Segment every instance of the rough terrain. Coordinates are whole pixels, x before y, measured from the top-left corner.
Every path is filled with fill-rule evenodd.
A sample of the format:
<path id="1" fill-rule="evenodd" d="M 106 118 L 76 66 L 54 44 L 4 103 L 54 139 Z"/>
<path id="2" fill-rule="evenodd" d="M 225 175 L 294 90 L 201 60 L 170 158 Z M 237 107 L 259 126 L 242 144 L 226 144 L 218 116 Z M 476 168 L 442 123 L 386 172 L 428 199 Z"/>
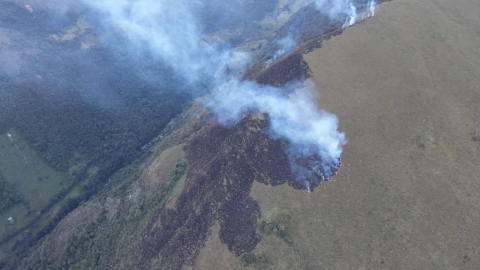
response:
<path id="1" fill-rule="evenodd" d="M 478 137 L 480 126 L 480 94 L 478 74 L 480 74 L 480 21 L 478 15 L 480 2 L 472 0 L 454 2 L 442 0 L 423 1 L 399 0 L 380 5 L 375 16 L 322 43 L 322 47 L 303 56 L 311 71 L 310 77 L 317 85 L 320 97 L 319 107 L 334 113 L 340 118 L 340 129 L 346 132 L 349 141 L 344 150 L 343 167 L 333 181 L 325 183 L 311 194 L 284 186 L 274 187 L 254 183 L 251 196 L 260 204 L 262 223 L 268 217 L 281 219 L 294 244 L 287 243 L 274 234 L 264 236 L 255 251 L 256 259 L 246 268 L 289 269 L 479 269 L 480 215 L 478 209 L 480 201 L 480 146 Z M 196 263 L 199 269 L 242 269 L 246 265 L 224 251 L 218 240 L 213 235 Z M 217 259 L 223 266 L 215 265 Z"/>
<path id="2" fill-rule="evenodd" d="M 318 107 L 338 115 L 341 131 L 345 131 L 348 141 L 343 154 L 343 166 L 337 176 L 309 193 L 293 180 L 285 154 L 286 142 L 270 139 L 263 131 L 268 125 L 268 114 L 247 115 L 237 126 L 227 128 L 215 123 L 211 114 L 196 104 L 173 121 L 172 132 L 164 132 L 139 161 L 117 172 L 100 193 L 67 215 L 23 260 L 21 269 L 109 269 L 328 269 L 480 269 L 480 177 L 480 51 L 480 3 L 475 0 L 450 1 L 446 0 L 398 0 L 380 4 L 375 16 L 346 29 L 321 32 L 321 36 L 308 36 L 298 48 L 266 68 L 261 62 L 250 70 L 246 77 L 265 84 L 283 85 L 292 80 L 309 78 L 315 82 L 319 95 Z"/>

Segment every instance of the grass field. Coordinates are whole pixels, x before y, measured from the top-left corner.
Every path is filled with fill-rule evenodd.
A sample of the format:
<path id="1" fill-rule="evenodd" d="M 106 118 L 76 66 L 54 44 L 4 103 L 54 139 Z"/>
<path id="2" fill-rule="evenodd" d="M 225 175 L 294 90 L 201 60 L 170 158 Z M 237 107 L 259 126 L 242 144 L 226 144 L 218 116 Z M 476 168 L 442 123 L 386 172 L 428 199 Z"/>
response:
<path id="1" fill-rule="evenodd" d="M 255 183 L 251 194 L 261 207 L 262 219 L 273 211 L 282 212 L 286 229 L 294 243 L 290 245 L 274 234 L 264 235 L 255 252 L 264 256 L 267 263 L 244 265 L 240 259 L 227 252 L 214 233 L 197 260 L 197 269 L 240 269 L 244 268 L 289 269 L 480 269 L 480 221 L 480 144 L 478 138 L 480 130 L 480 50 L 480 2 L 473 0 L 454 1 L 440 0 L 397 0 L 379 5 L 376 16 L 347 29 L 304 57 L 312 71 L 312 80 L 316 83 L 320 96 L 319 106 L 336 114 L 349 142 L 344 149 L 343 167 L 333 181 L 325 183 L 311 194 L 304 191 L 296 191 L 288 186 L 273 187 Z"/>
<path id="2" fill-rule="evenodd" d="M 7 233 L 12 232 L 24 226 L 30 221 L 38 215 L 40 210 L 49 203 L 49 200 L 59 191 L 70 184 L 68 179 L 44 162 L 40 156 L 26 144 L 24 140 L 12 129 L 6 134 L 0 135 L 0 170 L 7 180 L 14 185 L 17 190 L 22 196 L 23 202 L 5 210 L 0 221 L 0 240 Z M 9 223 L 6 217 L 13 217 L 15 221 L 13 224 Z"/>
<path id="3" fill-rule="evenodd" d="M 70 213 L 38 247 L 32 256 L 31 265 L 35 265 L 36 259 L 69 258 L 65 251 L 78 250 L 78 258 L 84 259 L 87 253 L 103 259 L 98 265 L 120 265 L 131 270 L 130 263 L 144 256 L 153 265 L 160 262 L 147 257 L 162 250 L 161 257 L 174 262 L 193 248 L 199 252 L 193 267 L 178 263 L 187 269 L 480 269 L 480 177 L 480 91 L 479 87 L 480 61 L 480 3 L 476 0 L 396 0 L 379 5 L 375 16 L 350 28 L 322 43 L 322 47 L 304 55 L 319 93 L 319 107 L 338 115 L 341 132 L 345 131 L 348 141 L 343 154 L 343 166 L 336 177 L 309 193 L 305 190 L 296 190 L 287 184 L 272 186 L 257 182 L 234 189 L 235 185 L 249 178 L 243 163 L 233 166 L 243 150 L 234 143 L 250 138 L 244 147 L 248 148 L 258 136 L 246 126 L 223 143 L 224 149 L 237 151 L 231 157 L 220 151 L 212 158 L 207 150 L 215 149 L 229 131 L 216 133 L 193 120 L 162 140 L 152 151 L 151 157 L 138 169 L 129 169 L 112 177 L 112 183 L 124 183 L 103 192 L 95 199 L 85 203 Z M 11 183 L 19 181 L 31 186 L 21 191 L 28 201 L 43 204 L 64 181 L 50 168 L 13 131 L 9 131 L 18 147 L 5 135 L 0 135 L 0 170 Z M 245 220 L 230 222 L 228 209 L 258 209 L 250 198 L 236 201 L 231 208 L 220 208 L 229 194 L 247 192 L 260 206 L 257 223 L 253 225 L 237 226 Z M 253 227 L 261 240 L 253 251 L 237 256 L 228 249 L 236 242 L 251 244 L 240 232 Z M 185 174 L 173 181 L 172 172 L 184 157 L 190 159 L 188 173 L 196 173 L 197 178 L 186 178 Z M 87 223 L 96 233 L 89 233 L 85 243 L 96 237 L 97 245 L 70 245 L 75 237 L 82 235 Z M 7 210 L 14 214 L 27 210 L 24 203 Z M 219 167 L 212 167 L 211 173 L 203 171 L 212 161 L 218 162 Z M 223 192 L 221 186 L 230 181 L 232 193 Z M 222 227 L 235 237 L 220 238 Z M 225 177 L 203 177 L 223 170 Z M 279 155 L 265 157 L 255 162 L 270 161 Z M 276 175 L 271 166 L 263 166 L 264 171 Z M 250 218 L 249 210 L 245 210 L 238 216 Z M 193 139 L 187 148 L 182 148 L 188 137 Z M 73 164 L 70 173 L 84 166 Z M 91 167 L 88 174 L 95 175 L 97 168 Z M 47 184 L 37 179 L 53 179 Z M 82 264 L 72 261 L 72 268 Z M 82 193 L 80 186 L 73 192 Z M 59 204 L 50 211 L 58 211 Z M 258 213 L 253 211 L 253 222 Z M 3 228 L 14 225 L 4 223 Z"/>

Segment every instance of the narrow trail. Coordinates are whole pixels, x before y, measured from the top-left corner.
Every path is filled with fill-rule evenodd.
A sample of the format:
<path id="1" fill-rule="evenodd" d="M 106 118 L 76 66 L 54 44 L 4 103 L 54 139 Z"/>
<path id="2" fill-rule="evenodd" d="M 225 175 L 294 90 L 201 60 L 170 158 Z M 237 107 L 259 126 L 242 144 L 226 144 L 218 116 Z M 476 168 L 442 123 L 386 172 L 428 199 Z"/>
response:
<path id="1" fill-rule="evenodd" d="M 15 147 L 16 149 L 22 157 L 24 160 L 26 165 L 27 163 L 28 165 L 28 161 L 26 157 L 20 149 L 18 145 L 14 142 L 13 136 L 9 133 L 7 133 L 7 135 L 10 141 Z"/>

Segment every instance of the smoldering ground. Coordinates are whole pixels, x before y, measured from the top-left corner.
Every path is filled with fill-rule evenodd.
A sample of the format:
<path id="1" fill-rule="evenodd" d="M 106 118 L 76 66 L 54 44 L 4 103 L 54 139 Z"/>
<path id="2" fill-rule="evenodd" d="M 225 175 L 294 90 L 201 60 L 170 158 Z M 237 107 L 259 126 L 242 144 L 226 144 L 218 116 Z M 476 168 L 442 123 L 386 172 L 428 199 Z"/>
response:
<path id="1" fill-rule="evenodd" d="M 121 5 L 107 1 L 89 3 L 104 14 L 106 22 L 119 26 L 136 47 L 146 47 L 152 54 L 156 54 L 158 58 L 170 64 L 175 71 L 194 87 L 197 82 L 211 81 L 209 97 L 206 105 L 215 112 L 222 123 L 239 121 L 246 110 L 266 110 L 272 119 L 269 133 L 272 138 L 284 138 L 291 144 L 288 153 L 293 172 L 299 181 L 305 182 L 313 176 L 307 172 L 313 171 L 320 180 L 329 180 L 339 166 L 342 147 L 346 142 L 344 134 L 337 131 L 338 119 L 333 115 L 318 109 L 309 92 L 298 92 L 288 96 L 282 95 L 283 90 L 249 81 L 242 81 L 241 77 L 249 61 L 249 57 L 246 53 L 234 50 L 223 44 L 208 42 L 202 36 L 203 28 L 198 15 L 202 2 L 166 0 L 161 1 L 144 0 Z M 318 164 L 303 165 L 297 160 L 316 155 L 322 161 Z"/>
<path id="2" fill-rule="evenodd" d="M 35 2 L 28 8 L 12 3 L 17 8 L 23 8 L 26 15 L 48 13 L 55 9 L 60 19 L 57 28 L 66 35 L 73 34 L 99 38 L 101 46 L 82 51 L 68 42 L 59 44 L 53 42 L 51 33 L 32 38 L 25 29 L 36 22 L 31 21 L 21 28 L 17 29 L 26 45 L 41 51 L 59 50 L 56 57 L 45 57 L 45 63 L 36 61 L 25 53 L 11 54 L 8 63 L 15 71 L 4 72 L 4 77 L 13 80 L 25 81 L 26 73 L 31 80 L 50 80 L 51 84 L 60 84 L 64 88 L 73 88 L 84 96 L 90 97 L 94 100 L 115 100 L 117 93 L 112 90 L 111 83 L 120 80 L 126 85 L 141 83 L 161 89 L 188 89 L 189 93 L 196 95 L 208 92 L 207 106 L 218 114 L 219 121 L 238 121 L 245 109 L 266 110 L 273 120 L 268 132 L 272 138 L 283 138 L 291 144 L 288 153 L 293 172 L 299 181 L 305 182 L 315 174 L 318 179 L 328 180 L 339 166 L 342 147 L 346 142 L 344 134 L 338 131 L 338 119 L 333 115 L 318 109 L 308 91 L 284 95 L 285 90 L 241 80 L 243 73 L 251 63 L 250 56 L 246 53 L 233 49 L 229 43 L 220 40 L 212 41 L 207 34 L 224 24 L 229 27 L 246 19 L 260 18 L 274 6 L 275 0 L 262 3 L 260 11 L 252 12 L 252 4 L 244 1 L 223 1 L 221 5 L 214 1 L 160 0 L 117 1 L 109 0 L 99 1 L 85 0 L 77 3 L 67 1 L 59 8 Z M 356 3 L 342 0 L 330 1 L 316 0 L 316 7 L 333 19 L 350 22 Z M 78 23 L 72 20 L 80 14 L 88 14 L 88 23 L 94 26 L 83 30 L 69 30 L 66 26 Z M 307 164 L 297 161 L 315 156 L 319 157 L 320 163 Z M 36 26 L 44 24 L 55 25 L 55 21 L 45 15 Z M 294 40 L 287 39 L 281 44 L 287 51 L 294 47 Z M 47 70 L 52 67 L 59 70 L 49 77 Z M 7 49 L 12 50 L 15 45 L 8 45 Z M 56 35 L 60 39 L 70 37 Z M 74 37 L 82 43 L 81 37 Z"/>

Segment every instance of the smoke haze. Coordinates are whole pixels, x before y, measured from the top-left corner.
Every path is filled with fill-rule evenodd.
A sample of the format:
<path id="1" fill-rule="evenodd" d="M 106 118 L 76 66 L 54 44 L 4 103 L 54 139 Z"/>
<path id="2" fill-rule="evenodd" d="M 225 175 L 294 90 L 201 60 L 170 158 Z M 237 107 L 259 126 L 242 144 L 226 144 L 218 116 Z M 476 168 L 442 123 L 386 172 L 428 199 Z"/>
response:
<path id="1" fill-rule="evenodd" d="M 374 15 L 375 14 L 376 0 L 370 0 L 366 6 L 355 3 L 355 0 L 313 0 L 318 10 L 319 10 L 329 15 L 333 19 L 340 20 L 344 20 L 344 24 L 343 27 L 351 26 L 356 23 Z M 361 6 L 361 8 L 358 7 Z"/>
<path id="2" fill-rule="evenodd" d="M 278 59 L 280 57 L 286 54 L 292 50 L 296 45 L 297 44 L 295 40 L 290 36 L 289 36 L 279 40 L 277 43 L 282 48 L 275 52 L 274 56 L 266 62 L 267 66 Z"/>
<path id="3" fill-rule="evenodd" d="M 342 150 L 342 146 L 346 143 L 345 134 L 338 132 L 338 120 L 336 116 L 325 111 L 318 109 L 315 102 L 313 82 L 307 81 L 305 87 L 285 96 L 278 88 L 262 85 L 249 81 L 241 81 L 232 79 L 217 87 L 207 105 L 217 113 L 220 122 L 226 124 L 239 121 L 243 113 L 249 109 L 254 109 L 258 111 L 266 111 L 270 118 L 270 129 L 268 133 L 273 139 L 286 139 L 289 143 L 288 155 L 292 171 L 296 179 L 304 184 L 307 189 L 319 184 L 320 180 L 329 180 L 336 172 L 339 167 Z"/>
<path id="4" fill-rule="evenodd" d="M 207 80 L 211 82 L 209 98 L 206 105 L 216 113 L 220 122 L 225 124 L 239 121 L 246 110 L 266 110 L 270 116 L 271 122 L 269 133 L 273 139 L 282 138 L 289 142 L 288 153 L 293 172 L 298 180 L 304 182 L 306 187 L 310 188 L 309 179 L 315 178 L 317 186 L 320 180 L 328 180 L 338 169 L 343 146 L 346 142 L 344 134 L 337 131 L 338 123 L 336 116 L 318 109 L 311 95 L 313 86 L 311 82 L 307 83 L 309 90 L 297 91 L 289 96 L 281 95 L 283 91 L 273 87 L 261 85 L 254 82 L 241 80 L 241 75 L 244 71 L 249 59 L 246 53 L 235 51 L 222 44 L 207 42 L 202 36 L 202 29 L 198 16 L 202 3 L 184 0 L 166 0 L 160 1 L 144 0 L 140 1 L 119 3 L 115 1 L 87 1 L 88 4 L 106 14 L 106 22 L 119 28 L 131 41 L 135 48 L 140 49 L 145 47 L 156 57 L 167 63 L 195 89 L 194 84 Z M 276 53 L 274 60 L 295 46 L 295 42 L 290 38 L 280 40 L 284 50 Z M 316 162 L 297 162 L 310 157 L 319 157 Z"/>
<path id="5" fill-rule="evenodd" d="M 144 80 L 153 84 L 161 83 L 163 78 L 171 76 L 180 78 L 178 88 L 186 89 L 195 94 L 209 92 L 206 106 L 216 113 L 221 123 L 235 122 L 240 120 L 243 113 L 249 109 L 268 112 L 271 124 L 268 134 L 274 139 L 282 138 L 289 142 L 288 154 L 293 172 L 297 180 L 303 182 L 308 189 L 312 185 L 318 185 L 320 180 L 329 180 L 339 167 L 342 147 L 346 142 L 344 134 L 338 131 L 338 120 L 336 116 L 318 109 L 313 94 L 315 92 L 313 83 L 307 81 L 305 89 L 294 92 L 243 80 L 243 74 L 251 62 L 250 55 L 242 51 L 234 50 L 229 43 L 218 39 L 214 41 L 207 35 L 214 25 L 215 20 L 224 21 L 229 17 L 240 18 L 249 13 L 246 2 L 238 0 L 223 1 L 221 5 L 212 0 L 197 1 L 185 0 L 144 0 L 128 1 L 104 0 L 100 1 L 84 0 L 75 4 L 71 0 L 55 6 L 56 1 L 48 1 L 44 4 L 37 2 L 26 8 L 26 12 L 37 12 L 38 8 L 53 10 L 63 16 L 70 10 L 87 10 L 92 20 L 103 25 L 102 30 L 97 32 L 101 38 L 104 47 L 114 52 L 120 52 Z M 372 0 L 368 6 L 363 5 L 359 10 L 351 0 L 314 0 L 316 8 L 334 20 L 345 21 L 345 27 L 374 14 L 376 3 Z M 9 76 L 14 76 L 26 61 L 19 56 L 11 53 L 8 58 L 0 50 L 0 57 L 7 59 L 8 73 L 4 66 L 1 70 Z M 269 62 L 274 61 L 294 48 L 296 43 L 292 36 L 288 36 L 278 41 L 280 48 Z M 212 6 L 219 15 L 212 21 L 204 20 L 205 15 Z M 92 72 L 92 81 L 96 81 L 94 74 L 105 74 L 102 72 Z M 128 42 L 117 42 L 122 39 Z M 101 84 L 94 88 L 102 88 Z"/>

